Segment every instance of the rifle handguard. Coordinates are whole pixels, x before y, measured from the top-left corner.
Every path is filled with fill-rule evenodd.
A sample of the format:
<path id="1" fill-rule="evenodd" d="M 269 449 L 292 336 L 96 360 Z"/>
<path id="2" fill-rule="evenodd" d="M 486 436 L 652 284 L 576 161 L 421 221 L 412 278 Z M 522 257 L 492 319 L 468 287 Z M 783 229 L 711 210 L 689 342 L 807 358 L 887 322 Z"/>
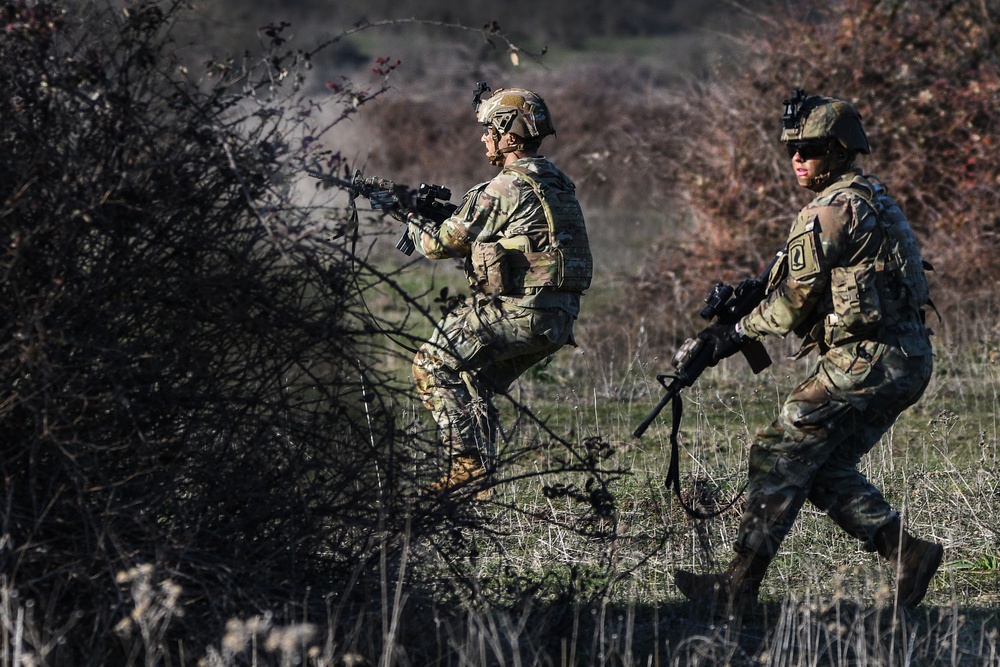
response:
<path id="1" fill-rule="evenodd" d="M 396 185 L 392 181 L 378 177 L 361 178 L 360 173 L 356 173 L 353 185 L 356 192 L 369 200 L 372 209 L 386 212 L 407 225 L 405 212 L 411 211 L 438 224 L 442 223 L 457 209 L 457 205 L 447 201 L 451 196 L 451 190 L 441 185 L 422 183 L 415 191 L 403 185 Z M 415 245 L 405 228 L 395 247 L 408 256 L 414 252 Z"/>
<path id="2" fill-rule="evenodd" d="M 699 338 L 696 337 L 687 339 L 675 353 L 671 360 L 671 365 L 676 369 L 681 369 L 688 365 L 697 353 L 700 348 L 704 345 L 704 341 Z"/>

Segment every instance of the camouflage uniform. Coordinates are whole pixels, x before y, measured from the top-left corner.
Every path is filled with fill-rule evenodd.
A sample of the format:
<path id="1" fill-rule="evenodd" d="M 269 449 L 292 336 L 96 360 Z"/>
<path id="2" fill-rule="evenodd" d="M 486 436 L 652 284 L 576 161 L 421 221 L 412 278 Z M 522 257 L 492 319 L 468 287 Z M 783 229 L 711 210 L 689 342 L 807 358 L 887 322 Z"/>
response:
<path id="1" fill-rule="evenodd" d="M 855 170 L 838 177 L 799 213 L 788 237 L 787 253 L 772 273 L 774 292 L 740 323 L 749 338 L 798 332 L 804 335 L 803 353 L 817 347 L 821 355 L 813 373 L 790 393 L 774 423 L 759 431 L 749 456 L 748 502 L 735 543 L 736 551 L 773 556 L 806 499 L 828 514 L 841 528 L 873 549 L 875 535 L 897 517 L 880 492 L 856 469 L 861 458 L 873 447 L 901 413 L 923 394 L 932 372 L 931 346 L 919 305 L 899 296 L 892 274 L 886 271 L 888 239 L 874 204 L 898 211 L 891 199 L 883 194 L 876 200 L 876 186 Z M 904 236 L 914 238 L 901 214 L 894 224 L 905 225 Z"/>
<path id="2" fill-rule="evenodd" d="M 505 391 L 522 373 L 572 341 L 573 322 L 579 314 L 581 293 L 590 283 L 592 263 L 583 217 L 572 182 L 544 156 L 517 159 L 492 180 L 474 187 L 465 195 L 462 205 L 440 227 L 411 215 L 408 230 L 419 252 L 432 259 L 464 257 L 466 273 L 474 292 L 470 299 L 443 320 L 417 354 L 412 368 L 420 399 L 431 412 L 452 458 L 465 456 L 489 467 L 497 426 L 490 396 Z"/>
<path id="3" fill-rule="evenodd" d="M 941 545 L 914 538 L 902 529 L 900 519 L 879 491 L 856 469 L 861 459 L 890 428 L 901 412 L 918 400 L 931 378 L 933 355 L 923 309 L 929 300 L 923 260 L 908 222 L 881 182 L 851 167 L 855 155 L 870 152 L 858 112 L 847 102 L 795 92 L 785 103 L 782 135 L 799 184 L 817 193 L 815 199 L 798 213 L 780 260 L 771 271 L 769 296 L 734 327 L 713 326 L 698 336 L 712 346 L 713 364 L 739 350 L 746 340 L 794 333 L 804 338 L 799 357 L 815 349 L 820 355 L 813 372 L 790 393 L 773 424 L 760 430 L 749 454 L 747 502 L 734 543 L 736 555 L 725 573 L 696 574 L 682 570 L 675 573 L 675 582 L 686 598 L 723 604 L 733 612 L 755 601 L 766 570 L 807 499 L 850 534 L 897 566 L 897 594 L 900 605 L 919 604 L 943 556 Z"/>

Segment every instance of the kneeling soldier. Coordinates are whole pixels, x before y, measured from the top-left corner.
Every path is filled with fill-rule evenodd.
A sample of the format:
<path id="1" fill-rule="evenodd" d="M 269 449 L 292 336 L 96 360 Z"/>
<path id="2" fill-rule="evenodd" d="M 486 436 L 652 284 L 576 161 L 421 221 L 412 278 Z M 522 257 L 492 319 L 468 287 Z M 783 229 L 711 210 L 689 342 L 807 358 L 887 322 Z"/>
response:
<path id="1" fill-rule="evenodd" d="M 480 494 L 487 488 L 486 479 L 493 462 L 498 417 L 490 397 L 506 390 L 525 371 L 572 341 L 573 324 L 579 313 L 581 295 L 592 279 L 592 260 L 583 216 L 572 182 L 554 164 L 538 153 L 543 138 L 556 133 L 545 102 L 531 90 L 502 88 L 483 100 L 484 85 L 474 100 L 489 161 L 502 169 L 494 179 L 471 188 L 454 214 L 439 226 L 412 213 L 408 218 L 409 234 L 419 252 L 432 259 L 465 258 L 465 270 L 474 292 L 469 300 L 441 321 L 430 338 L 419 350 L 412 365 L 418 396 L 433 415 L 450 459 L 449 472 L 431 488 L 442 492 L 470 484 Z"/>

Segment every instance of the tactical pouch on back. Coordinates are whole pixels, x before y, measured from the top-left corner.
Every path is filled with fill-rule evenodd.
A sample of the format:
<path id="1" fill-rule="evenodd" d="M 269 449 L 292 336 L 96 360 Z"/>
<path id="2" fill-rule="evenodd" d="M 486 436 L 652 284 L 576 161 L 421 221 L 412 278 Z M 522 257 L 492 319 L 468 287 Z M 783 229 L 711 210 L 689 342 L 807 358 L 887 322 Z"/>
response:
<path id="1" fill-rule="evenodd" d="M 512 165 L 505 168 L 505 172 L 512 173 L 533 188 L 544 211 L 549 228 L 548 252 L 529 252 L 525 248 L 523 258 L 511 259 L 512 265 L 523 263 L 524 278 L 523 288 L 544 287 L 561 291 L 582 292 L 589 288 L 593 274 L 593 262 L 582 211 L 570 184 L 568 191 L 549 183 L 543 183 L 536 174 L 525 168 Z M 519 277 L 514 269 L 514 281 L 519 283 Z"/>
<path id="2" fill-rule="evenodd" d="M 525 288 L 538 288 L 543 287 L 558 288 L 561 276 L 561 255 L 558 251 L 542 252 L 527 252 L 511 251 L 509 255 L 511 271 L 511 289 L 515 292 L 523 293 Z"/>

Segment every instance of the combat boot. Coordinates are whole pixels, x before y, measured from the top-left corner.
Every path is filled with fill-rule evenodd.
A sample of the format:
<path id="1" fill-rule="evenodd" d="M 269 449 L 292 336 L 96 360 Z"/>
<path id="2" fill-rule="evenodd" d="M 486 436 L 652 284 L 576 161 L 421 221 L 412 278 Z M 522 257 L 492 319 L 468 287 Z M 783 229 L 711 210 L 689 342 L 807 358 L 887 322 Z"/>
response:
<path id="1" fill-rule="evenodd" d="M 487 479 L 487 473 L 481 462 L 472 457 L 462 455 L 454 457 L 451 461 L 448 473 L 428 487 L 429 491 L 436 494 L 450 493 L 461 494 L 474 494 L 474 499 L 486 499 L 490 494 L 491 489 L 485 486 Z"/>
<path id="2" fill-rule="evenodd" d="M 897 590 L 898 602 L 900 606 L 911 607 L 918 605 L 925 596 L 930 582 L 939 567 L 943 557 L 943 545 L 915 538 L 902 529 L 900 521 L 897 517 L 893 522 L 884 527 L 875 537 L 873 541 L 876 551 L 888 561 L 896 566 Z"/>
<path id="3" fill-rule="evenodd" d="M 726 572 L 720 573 L 697 574 L 682 570 L 675 573 L 674 581 L 679 590 L 691 601 L 699 605 L 711 606 L 716 614 L 739 619 L 743 612 L 757 603 L 760 586 L 771 559 L 763 556 L 738 554 L 730 564 Z"/>

